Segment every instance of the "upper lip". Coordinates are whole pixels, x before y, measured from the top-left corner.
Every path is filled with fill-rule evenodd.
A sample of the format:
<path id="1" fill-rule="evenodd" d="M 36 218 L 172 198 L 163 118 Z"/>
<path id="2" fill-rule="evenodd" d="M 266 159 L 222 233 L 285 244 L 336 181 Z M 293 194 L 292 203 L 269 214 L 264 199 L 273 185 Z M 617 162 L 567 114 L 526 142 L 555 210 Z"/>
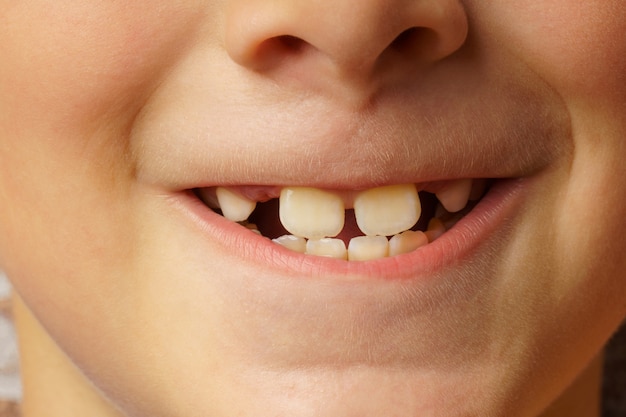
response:
<path id="1" fill-rule="evenodd" d="M 366 110 L 352 111 L 339 107 L 303 104 L 299 106 L 274 108 L 255 107 L 248 117 L 240 117 L 237 123 L 212 122 L 210 113 L 206 121 L 194 120 L 181 124 L 175 105 L 169 106 L 174 116 L 162 115 L 158 126 L 142 126 L 134 132 L 144 141 L 138 175 L 143 181 L 159 184 L 170 190 L 180 190 L 225 185 L 307 186 L 335 190 L 360 190 L 388 184 L 419 183 L 464 178 L 511 178 L 532 175 L 554 161 L 566 147 L 560 146 L 569 133 L 569 124 L 552 102 L 527 92 L 495 101 L 491 112 L 485 110 L 480 99 L 464 99 L 460 101 L 428 100 L 403 103 L 381 103 Z M 163 141 L 150 142 L 150 135 L 167 139 Z"/>

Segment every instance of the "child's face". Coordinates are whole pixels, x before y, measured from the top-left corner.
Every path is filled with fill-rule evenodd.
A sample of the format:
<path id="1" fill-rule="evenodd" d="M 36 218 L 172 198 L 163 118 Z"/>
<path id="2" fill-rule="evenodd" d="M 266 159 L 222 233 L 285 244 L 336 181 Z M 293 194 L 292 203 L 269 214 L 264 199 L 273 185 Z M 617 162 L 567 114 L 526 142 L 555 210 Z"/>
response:
<path id="1" fill-rule="evenodd" d="M 100 389 L 132 415 L 383 415 L 390 405 L 401 415 L 532 415 L 553 400 L 587 364 L 626 314 L 626 256 L 626 163 L 626 11 L 621 0 L 527 0 L 514 2 L 365 0 L 87 1 L 0 1 L 0 263 L 13 280 L 16 289 L 56 341 Z M 209 202 L 215 186 L 252 186 L 237 190 L 256 200 L 277 197 L 284 186 L 304 186 L 333 191 L 350 205 L 358 192 L 382 185 L 417 184 L 417 190 L 440 191 L 455 179 L 495 178 L 481 202 L 437 240 L 408 254 L 370 261 L 341 261 L 289 251 L 212 212 L 196 195 Z M 278 236 L 278 205 L 263 204 L 253 216 L 265 236 Z M 421 192 L 423 216 L 433 217 L 435 201 Z M 363 234 L 348 220 L 344 239 Z M 393 198 L 382 192 L 366 210 Z M 386 215 L 374 215 L 373 225 L 387 222 Z"/>

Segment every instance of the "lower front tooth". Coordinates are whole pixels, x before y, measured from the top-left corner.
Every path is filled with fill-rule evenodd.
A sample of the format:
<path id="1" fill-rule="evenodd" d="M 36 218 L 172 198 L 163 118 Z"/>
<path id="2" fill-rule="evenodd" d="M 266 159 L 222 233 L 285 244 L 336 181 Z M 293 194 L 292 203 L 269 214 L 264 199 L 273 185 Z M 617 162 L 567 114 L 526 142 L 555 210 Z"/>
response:
<path id="1" fill-rule="evenodd" d="M 391 238 L 389 242 L 389 256 L 394 256 L 411 252 L 429 243 L 428 238 L 424 232 L 418 231 L 406 231 Z"/>
<path id="2" fill-rule="evenodd" d="M 359 236 L 351 239 L 348 246 L 348 259 L 352 261 L 363 261 L 383 258 L 388 256 L 389 252 L 389 244 L 387 238 L 384 236 Z"/>
<path id="3" fill-rule="evenodd" d="M 305 253 L 306 249 L 306 239 L 297 236 L 289 235 L 285 235 L 280 237 L 272 240 L 276 243 L 282 246 L 295 252 L 301 253 Z"/>
<path id="4" fill-rule="evenodd" d="M 308 240 L 306 244 L 306 254 L 333 258 L 347 260 L 347 252 L 345 244 L 341 239 L 324 238 L 317 240 Z"/>

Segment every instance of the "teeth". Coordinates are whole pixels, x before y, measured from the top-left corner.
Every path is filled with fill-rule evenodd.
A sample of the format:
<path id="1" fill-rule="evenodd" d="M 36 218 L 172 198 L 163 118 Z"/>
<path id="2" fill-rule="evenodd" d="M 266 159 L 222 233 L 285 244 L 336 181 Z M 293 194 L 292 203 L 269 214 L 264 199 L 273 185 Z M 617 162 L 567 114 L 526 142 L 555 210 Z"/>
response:
<path id="1" fill-rule="evenodd" d="M 472 179 L 463 179 L 452 182 L 444 189 L 436 193 L 437 198 L 448 212 L 457 212 L 463 209 L 467 204 L 472 187 Z"/>
<path id="2" fill-rule="evenodd" d="M 389 253 L 389 244 L 385 236 L 359 236 L 351 239 L 348 246 L 348 260 L 362 261 L 371 260 L 387 257 Z"/>
<path id="3" fill-rule="evenodd" d="M 333 258 L 347 260 L 347 252 L 345 244 L 341 239 L 324 238 L 317 240 L 308 240 L 306 244 L 306 254 Z"/>
<path id="4" fill-rule="evenodd" d="M 444 225 L 440 219 L 436 218 L 432 218 L 429 222 L 427 230 L 425 234 L 427 237 L 429 242 L 432 242 L 441 236 L 446 230 Z"/>
<path id="5" fill-rule="evenodd" d="M 400 234 L 394 235 L 389 242 L 389 256 L 394 256 L 414 251 L 414 250 L 429 243 L 427 235 L 423 232 L 419 231 L 406 231 Z"/>
<path id="6" fill-rule="evenodd" d="M 304 238 L 296 236 L 290 235 L 285 235 L 278 238 L 271 240 L 274 242 L 286 248 L 295 252 L 301 253 L 305 253 L 306 249 L 307 242 Z"/>
<path id="7" fill-rule="evenodd" d="M 421 206 L 417 191 L 414 184 L 379 187 L 361 192 L 354 198 L 354 210 L 357 223 L 361 231 L 367 235 L 391 236 L 409 229 L 416 224 L 421 213 Z"/>
<path id="8" fill-rule="evenodd" d="M 346 193 L 332 192 L 306 187 L 286 187 L 281 190 L 279 201 L 279 219 L 289 234 L 278 237 L 273 242 L 295 252 L 354 261 L 365 261 L 409 253 L 437 239 L 463 217 L 469 200 L 480 199 L 487 186 L 487 180 L 462 179 L 448 182 L 436 195 L 440 202 L 428 213 L 435 216 L 430 220 L 426 232 L 409 230 L 418 222 L 421 212 L 421 203 L 415 184 L 384 186 L 363 191 Z M 261 234 L 256 225 L 249 223 L 248 219 L 256 207 L 256 202 L 226 187 L 195 189 L 196 195 L 209 207 L 221 210 L 224 217 L 240 224 L 255 233 Z M 343 240 L 335 238 L 344 228 L 346 206 L 354 209 L 354 218 L 358 227 L 365 235 L 352 237 L 347 248 Z M 275 197 L 279 187 L 275 189 L 269 198 Z M 351 233 L 352 223 L 350 219 L 350 226 L 345 234 Z"/>
<path id="9" fill-rule="evenodd" d="M 223 216 L 228 219 L 235 222 L 240 222 L 246 220 L 254 210 L 256 206 L 256 202 L 250 200 L 238 194 L 231 191 L 226 188 L 218 187 L 216 190 L 216 194 L 219 205 L 222 211 Z"/>
<path id="10" fill-rule="evenodd" d="M 317 189 L 302 187 L 287 187 L 282 190 L 280 195 L 279 214 L 280 220 L 285 229 L 294 235 L 314 240 L 334 236 L 340 233 L 344 226 L 345 212 L 343 200 L 337 195 Z"/>

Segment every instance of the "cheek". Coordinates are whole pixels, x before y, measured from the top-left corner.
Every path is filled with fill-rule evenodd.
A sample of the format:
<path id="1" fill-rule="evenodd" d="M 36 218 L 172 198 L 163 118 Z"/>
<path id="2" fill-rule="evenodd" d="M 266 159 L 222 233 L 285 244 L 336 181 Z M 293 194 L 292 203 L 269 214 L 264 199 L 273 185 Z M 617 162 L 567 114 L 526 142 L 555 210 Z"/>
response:
<path id="1" fill-rule="evenodd" d="M 37 306 L 39 315 L 59 324 L 82 315 L 81 307 L 95 290 L 105 299 L 115 299 L 119 292 L 114 277 L 125 276 L 122 272 L 128 270 L 136 243 L 133 236 L 135 224 L 132 193 L 135 162 L 130 152 L 132 122 L 161 76 L 184 48 L 185 35 L 194 25 L 177 23 L 170 30 L 167 21 L 195 19 L 189 12 L 166 5 L 157 10 L 146 7 L 145 2 L 90 2 L 70 0 L 59 5 L 43 0 L 4 2 L 0 0 L 0 131 L 0 265 L 12 279 L 15 286 L 29 304 Z M 56 300 L 64 300 L 63 305 L 55 305 Z M 97 316 L 98 306 L 94 305 L 93 314 Z"/>
<path id="2" fill-rule="evenodd" d="M 8 136 L 14 136 L 19 128 L 28 126 L 30 133 L 39 129 L 47 136 L 61 136 L 65 138 L 84 135 L 125 122 L 127 128 L 161 77 L 192 37 L 198 13 L 178 6 L 149 7 L 144 1 L 132 2 L 113 1 L 96 3 L 73 0 L 64 3 L 62 8 L 46 0 L 33 0 L 0 7 L 0 57 L 0 83 L 3 92 L 0 104 L 2 125 L 6 128 L 8 121 L 12 121 L 13 129 Z"/>
<path id="3" fill-rule="evenodd" d="M 626 300 L 626 282 L 623 278 L 626 267 L 626 259 L 623 254 L 626 243 L 626 188 L 623 183 L 626 176 L 626 166 L 623 161 L 626 154 L 626 120 L 616 114 L 607 113 L 588 118 L 588 123 L 579 123 L 576 152 L 569 168 L 570 172 L 567 186 L 561 196 L 560 215 L 556 226 L 562 246 L 562 264 L 569 268 L 561 276 L 593 277 L 590 286 L 600 288 L 603 284 L 608 293 L 603 299 L 607 306 L 612 298 L 620 307 L 625 305 L 622 300 Z"/>
<path id="4" fill-rule="evenodd" d="M 136 164 L 130 151 L 132 125 L 144 103 L 163 75 L 192 40 L 203 9 L 189 6 L 191 1 L 156 6 L 143 1 L 86 2 L 79 0 L 68 0 L 61 6 L 48 0 L 30 0 L 17 2 L 0 2 L 0 135 L 0 251 L 4 264 L 21 257 L 28 266 L 27 252 L 39 250 L 41 254 L 65 251 L 68 256 L 73 253 L 72 246 L 84 240 L 95 254 L 104 243 L 97 245 L 98 228 L 108 223 L 116 224 L 131 185 Z M 45 247 L 31 246 L 38 242 Z M 114 209 L 117 201 L 121 209 Z"/>
<path id="5" fill-rule="evenodd" d="M 566 100 L 589 100 L 623 102 L 626 89 L 626 10 L 622 1 L 608 0 L 598 0 L 575 3 L 565 0 L 523 0 L 513 3 L 503 2 L 486 5 L 476 5 L 477 16 L 489 26 L 485 31 L 513 54 L 559 93 Z"/>

